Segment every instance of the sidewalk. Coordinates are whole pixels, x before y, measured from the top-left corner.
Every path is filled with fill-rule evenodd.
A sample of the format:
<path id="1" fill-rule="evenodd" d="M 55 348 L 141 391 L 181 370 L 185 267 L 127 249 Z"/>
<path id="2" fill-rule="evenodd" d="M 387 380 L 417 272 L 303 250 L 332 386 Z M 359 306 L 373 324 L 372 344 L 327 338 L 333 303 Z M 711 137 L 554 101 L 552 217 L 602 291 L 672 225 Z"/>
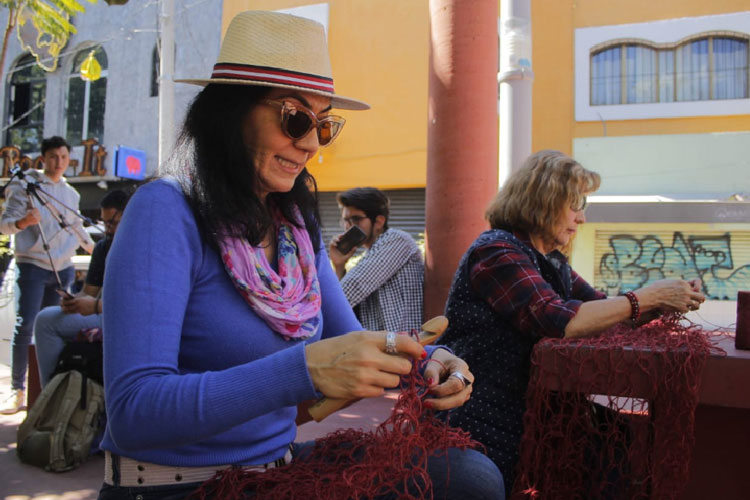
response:
<path id="1" fill-rule="evenodd" d="M 104 459 L 100 456 L 96 456 L 76 470 L 63 473 L 51 473 L 19 462 L 16 456 L 16 429 L 25 417 L 26 411 L 10 416 L 0 415 L 0 500 L 96 500 L 102 480 Z M 299 427 L 297 441 L 311 440 L 343 427 L 361 428 L 368 430 L 374 427 L 388 416 L 397 396 L 396 394 L 388 394 L 381 398 L 363 400 L 330 416 L 320 423 L 310 422 Z M 10 382 L 10 371 L 8 366 L 0 364 L 0 398 L 4 399 L 9 392 Z"/>

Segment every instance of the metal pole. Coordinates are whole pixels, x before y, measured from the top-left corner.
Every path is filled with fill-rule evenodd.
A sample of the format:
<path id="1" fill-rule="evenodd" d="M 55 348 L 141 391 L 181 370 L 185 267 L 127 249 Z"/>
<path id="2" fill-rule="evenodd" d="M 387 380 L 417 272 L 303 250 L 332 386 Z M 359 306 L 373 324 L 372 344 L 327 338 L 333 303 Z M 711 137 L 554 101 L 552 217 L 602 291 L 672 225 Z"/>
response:
<path id="1" fill-rule="evenodd" d="M 499 163 L 498 186 L 502 185 L 513 170 L 518 168 L 531 153 L 532 147 L 531 139 L 532 117 L 532 84 L 534 77 L 531 61 L 532 57 L 531 12 L 529 0 L 501 0 L 501 15 L 499 23 L 500 47 L 500 60 L 498 77 L 499 91 L 499 113 L 500 119 L 499 142 Z"/>
<path id="2" fill-rule="evenodd" d="M 167 158 L 173 146 L 174 134 L 174 56 L 175 52 L 174 33 L 174 0 L 160 0 L 160 53 L 159 96 L 159 129 L 158 162 L 159 168 Z"/>

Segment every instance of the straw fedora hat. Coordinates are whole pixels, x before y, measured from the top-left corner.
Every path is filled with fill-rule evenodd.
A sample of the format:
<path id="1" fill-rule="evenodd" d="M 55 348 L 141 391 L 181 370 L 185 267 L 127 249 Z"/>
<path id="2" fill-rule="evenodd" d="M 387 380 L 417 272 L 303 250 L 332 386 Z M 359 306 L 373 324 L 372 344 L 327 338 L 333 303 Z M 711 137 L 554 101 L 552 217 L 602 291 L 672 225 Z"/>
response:
<path id="1" fill-rule="evenodd" d="M 222 43 L 218 60 L 209 79 L 184 79 L 175 81 L 206 86 L 211 83 L 264 86 L 295 89 L 329 97 L 333 108 L 357 110 L 369 109 L 369 105 L 361 101 L 335 94 L 324 26 L 314 21 L 292 15 L 266 11 L 248 11 L 239 14 L 232 19 Z"/>

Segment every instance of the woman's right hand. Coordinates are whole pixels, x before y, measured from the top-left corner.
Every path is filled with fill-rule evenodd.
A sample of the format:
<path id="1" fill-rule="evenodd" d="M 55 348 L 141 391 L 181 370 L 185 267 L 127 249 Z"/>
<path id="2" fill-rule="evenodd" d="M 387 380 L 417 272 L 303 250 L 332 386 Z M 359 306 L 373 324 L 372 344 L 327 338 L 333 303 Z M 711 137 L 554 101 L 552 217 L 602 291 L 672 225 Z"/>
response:
<path id="1" fill-rule="evenodd" d="M 660 280 L 640 289 L 635 292 L 641 303 L 644 311 L 656 309 L 660 309 L 666 312 L 670 312 L 674 311 L 682 313 L 697 310 L 707 297 L 700 292 L 701 286 L 700 280 L 695 280 L 687 281 L 679 279 L 665 279 Z"/>
<path id="2" fill-rule="evenodd" d="M 410 373 L 412 364 L 408 357 L 418 360 L 426 358 L 426 352 L 420 344 L 406 335 L 396 335 L 396 350 L 405 357 L 385 353 L 386 332 L 358 331 L 308 344 L 305 348 L 308 369 L 316 389 L 327 397 L 345 399 L 376 397 L 382 395 L 385 389 L 397 387 L 401 376 Z"/>

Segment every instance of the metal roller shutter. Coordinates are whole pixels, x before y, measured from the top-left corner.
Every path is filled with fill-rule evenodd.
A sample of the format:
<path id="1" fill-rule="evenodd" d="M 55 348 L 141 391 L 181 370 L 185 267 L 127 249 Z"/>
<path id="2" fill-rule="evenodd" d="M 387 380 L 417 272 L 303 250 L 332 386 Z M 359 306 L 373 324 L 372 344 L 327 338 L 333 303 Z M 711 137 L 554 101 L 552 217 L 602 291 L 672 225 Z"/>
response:
<path id="1" fill-rule="evenodd" d="M 425 189 L 388 190 L 383 191 L 389 198 L 391 202 L 391 211 L 388 226 L 406 231 L 417 241 L 423 240 L 424 236 L 425 212 Z M 343 231 L 339 225 L 340 211 L 336 202 L 336 192 L 319 192 L 319 199 L 324 241 L 328 242 L 335 235 Z"/>
<path id="2" fill-rule="evenodd" d="M 735 300 L 737 291 L 750 289 L 750 231 L 718 231 L 693 227 L 678 230 L 666 226 L 648 230 L 637 229 L 595 230 L 595 263 L 594 286 L 612 296 L 636 289 L 661 278 L 703 279 L 705 293 L 713 300 Z"/>

